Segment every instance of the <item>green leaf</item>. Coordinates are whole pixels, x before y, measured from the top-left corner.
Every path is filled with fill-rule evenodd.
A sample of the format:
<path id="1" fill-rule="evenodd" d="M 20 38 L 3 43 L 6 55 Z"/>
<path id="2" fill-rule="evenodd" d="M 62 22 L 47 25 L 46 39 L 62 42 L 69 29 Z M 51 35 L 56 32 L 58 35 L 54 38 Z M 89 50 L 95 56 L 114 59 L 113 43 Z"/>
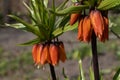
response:
<path id="1" fill-rule="evenodd" d="M 38 36 L 41 36 L 42 38 L 42 35 L 40 35 L 39 29 L 38 29 L 34 26 L 33 26 L 30 24 L 26 22 L 18 17 L 13 15 L 10 15 L 8 16 L 16 20 L 22 24 L 27 28 L 27 31 L 31 32 Z"/>
<path id="2" fill-rule="evenodd" d="M 44 4 L 47 9 L 48 1 L 49 0 L 44 0 Z"/>
<path id="3" fill-rule="evenodd" d="M 10 24 L 5 23 L 5 25 L 11 27 L 22 30 L 26 30 L 26 27 L 24 25 L 20 23 Z"/>
<path id="4" fill-rule="evenodd" d="M 78 6 L 72 6 L 63 10 L 54 12 L 54 11 L 50 9 L 51 14 L 52 13 L 54 13 L 58 16 L 61 16 L 72 13 L 77 13 L 87 8 L 89 8 L 89 6 L 87 5 L 80 5 Z"/>
<path id="5" fill-rule="evenodd" d="M 67 24 L 70 19 L 70 16 L 68 15 L 66 16 L 64 16 L 64 17 L 61 21 L 59 25 L 59 26 L 63 26 L 63 27 Z"/>
<path id="6" fill-rule="evenodd" d="M 73 2 L 78 2 L 78 0 L 70 0 Z"/>
<path id="7" fill-rule="evenodd" d="M 56 11 L 63 9 L 64 9 L 66 4 L 69 0 L 66 0 L 56 8 Z"/>
<path id="8" fill-rule="evenodd" d="M 80 73 L 79 80 L 85 80 L 84 72 L 83 69 L 82 64 L 82 60 L 80 58 L 79 63 L 79 69 Z"/>
<path id="9" fill-rule="evenodd" d="M 76 22 L 75 24 L 71 26 L 72 25 L 68 25 L 64 27 L 59 27 L 52 33 L 54 37 L 56 37 L 60 35 L 65 32 L 73 30 L 77 28 L 78 27 L 78 23 Z"/>
<path id="10" fill-rule="evenodd" d="M 94 72 L 91 66 L 90 65 L 89 72 L 90 76 L 90 80 L 94 80 Z"/>
<path id="11" fill-rule="evenodd" d="M 120 80 L 120 67 L 115 74 L 113 78 L 113 80 Z"/>
<path id="12" fill-rule="evenodd" d="M 63 67 L 62 72 L 62 73 L 65 79 L 66 80 L 68 79 L 67 75 L 65 73 L 65 69 Z"/>
<path id="13" fill-rule="evenodd" d="M 31 40 L 27 42 L 26 42 L 18 45 L 21 46 L 27 46 L 36 44 L 40 42 L 41 42 L 39 38 L 37 38 L 32 40 Z"/>
<path id="14" fill-rule="evenodd" d="M 120 0 L 103 0 L 97 8 L 97 9 L 102 10 L 108 10 L 118 6 L 120 6 Z"/>

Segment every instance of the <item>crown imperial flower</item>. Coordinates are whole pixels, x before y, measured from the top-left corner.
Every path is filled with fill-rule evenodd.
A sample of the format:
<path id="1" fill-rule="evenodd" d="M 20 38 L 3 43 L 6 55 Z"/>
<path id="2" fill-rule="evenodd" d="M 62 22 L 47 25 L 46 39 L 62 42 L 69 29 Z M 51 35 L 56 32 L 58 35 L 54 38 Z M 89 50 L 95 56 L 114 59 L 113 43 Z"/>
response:
<path id="1" fill-rule="evenodd" d="M 32 49 L 32 53 L 33 59 L 36 65 L 40 65 L 39 64 L 43 65 L 47 63 L 52 64 L 54 66 L 58 64 L 60 60 L 63 62 L 65 62 L 66 58 L 65 49 L 64 48 L 64 44 L 61 42 L 51 42 L 49 43 L 35 44 Z"/>
<path id="2" fill-rule="evenodd" d="M 92 33 L 94 30 L 95 34 L 101 42 L 105 42 L 105 40 L 108 40 L 108 32 L 109 34 L 108 26 L 109 22 L 107 17 L 105 15 L 101 15 L 103 14 L 99 11 L 97 10 L 91 10 L 89 15 L 87 16 L 82 17 L 79 22 L 78 29 L 78 37 L 77 35 L 78 40 L 86 42 L 90 42 Z"/>

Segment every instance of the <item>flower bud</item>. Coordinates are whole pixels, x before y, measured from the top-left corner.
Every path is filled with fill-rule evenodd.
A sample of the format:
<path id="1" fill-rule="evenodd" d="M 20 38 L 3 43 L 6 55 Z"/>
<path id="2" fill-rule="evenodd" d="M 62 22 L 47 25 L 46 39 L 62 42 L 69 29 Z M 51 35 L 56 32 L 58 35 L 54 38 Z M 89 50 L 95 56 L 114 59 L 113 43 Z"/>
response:
<path id="1" fill-rule="evenodd" d="M 79 13 L 72 13 L 70 16 L 70 25 L 73 25 L 75 22 L 76 24 L 76 22 L 79 18 L 81 14 L 81 12 Z M 81 4 L 77 2 L 73 4 L 75 5 L 73 6 L 77 6 Z"/>
<path id="2" fill-rule="evenodd" d="M 75 22 L 76 24 L 76 22 L 78 19 L 80 15 L 79 13 L 72 13 L 70 17 L 70 25 L 73 25 Z"/>

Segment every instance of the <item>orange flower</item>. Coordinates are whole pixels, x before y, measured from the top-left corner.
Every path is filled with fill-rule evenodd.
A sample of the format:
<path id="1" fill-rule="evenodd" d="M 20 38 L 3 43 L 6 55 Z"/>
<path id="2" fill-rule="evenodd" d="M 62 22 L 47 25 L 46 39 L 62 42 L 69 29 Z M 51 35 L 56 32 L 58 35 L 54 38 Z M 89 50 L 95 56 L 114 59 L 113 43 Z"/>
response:
<path id="1" fill-rule="evenodd" d="M 94 30 L 97 37 L 99 38 L 103 35 L 104 27 L 104 22 L 101 12 L 97 10 L 92 10 L 90 13 L 91 24 L 92 24 Z"/>
<path id="2" fill-rule="evenodd" d="M 54 66 L 58 64 L 60 59 L 62 62 L 65 62 L 66 58 L 64 47 L 63 43 L 61 42 L 53 42 L 55 43 L 50 42 L 52 43 L 39 44 L 35 44 L 32 49 L 32 53 L 33 59 L 36 65 L 40 65 L 39 64 L 43 65 L 47 63 L 52 64 Z"/>
<path id="3" fill-rule="evenodd" d="M 60 42 L 59 45 L 59 59 L 63 62 L 65 62 L 66 58 L 66 56 L 64 46 L 63 42 Z"/>
<path id="4" fill-rule="evenodd" d="M 70 17 L 70 25 L 73 25 L 75 22 L 76 24 L 76 22 L 78 19 L 80 15 L 79 13 L 72 13 Z"/>
<path id="5" fill-rule="evenodd" d="M 51 61 L 49 51 L 49 46 L 50 45 L 46 44 L 45 45 L 42 52 L 41 57 L 40 63 L 43 65 L 47 63 L 51 63 Z"/>
<path id="6" fill-rule="evenodd" d="M 78 26 L 78 32 L 77 39 L 81 41 L 83 40 L 83 22 L 84 18 L 81 18 L 81 19 Z"/>
<path id="7" fill-rule="evenodd" d="M 92 27 L 91 22 L 89 16 L 85 16 L 87 17 L 81 19 L 78 27 L 78 37 L 77 37 L 80 41 L 89 42 L 91 39 Z"/>
<path id="8" fill-rule="evenodd" d="M 108 18 L 103 16 L 104 22 L 104 29 L 103 34 L 99 39 L 100 41 L 105 42 L 105 40 L 108 40 L 109 29 L 108 25 L 109 23 Z"/>
<path id="9" fill-rule="evenodd" d="M 85 42 L 89 42 L 91 39 L 92 29 L 91 22 L 89 16 L 87 16 L 84 18 L 83 25 L 83 41 Z"/>
<path id="10" fill-rule="evenodd" d="M 70 25 L 73 25 L 75 22 L 76 24 L 76 22 L 79 18 L 81 16 L 81 12 L 77 13 L 72 13 L 70 16 Z M 81 4 L 77 2 L 73 4 L 75 5 L 73 6 L 77 6 Z"/>
<path id="11" fill-rule="evenodd" d="M 32 56 L 35 63 L 36 63 L 37 60 L 36 59 L 37 54 L 36 56 L 38 44 L 35 44 L 32 49 Z"/>
<path id="12" fill-rule="evenodd" d="M 54 44 L 50 44 L 50 49 L 49 47 L 51 61 L 52 61 L 52 65 L 57 65 L 59 61 L 58 54 L 59 56 L 59 51 L 58 46 Z"/>
<path id="13" fill-rule="evenodd" d="M 36 57 L 36 64 L 39 64 L 40 62 L 43 49 L 44 45 L 43 47 L 43 44 L 39 44 L 37 48 Z"/>

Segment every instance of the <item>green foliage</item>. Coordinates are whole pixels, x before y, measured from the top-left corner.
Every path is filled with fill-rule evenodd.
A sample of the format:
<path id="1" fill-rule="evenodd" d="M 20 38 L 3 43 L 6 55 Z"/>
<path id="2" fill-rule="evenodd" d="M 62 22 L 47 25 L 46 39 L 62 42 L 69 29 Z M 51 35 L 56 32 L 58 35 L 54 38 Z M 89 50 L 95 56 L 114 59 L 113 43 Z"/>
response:
<path id="1" fill-rule="evenodd" d="M 82 60 L 79 60 L 79 70 L 80 74 L 79 75 L 78 80 L 85 80 L 84 70 L 83 69 L 82 64 Z"/>
<path id="2" fill-rule="evenodd" d="M 89 68 L 90 80 L 94 80 L 94 73 L 91 65 Z"/>
<path id="3" fill-rule="evenodd" d="M 113 78 L 113 80 L 120 80 L 120 67 L 115 74 Z"/>
<path id="4" fill-rule="evenodd" d="M 27 42 L 26 42 L 21 45 L 29 45 L 42 42 L 48 41 L 54 39 L 54 38 L 59 36 L 63 33 L 67 31 L 72 30 L 76 28 L 77 23 L 71 27 L 71 26 L 67 24 L 69 20 L 69 15 L 65 15 L 61 17 L 62 16 L 58 17 L 56 17 L 58 16 L 54 14 L 56 13 L 51 13 L 51 9 L 54 12 L 63 9 L 68 1 L 69 0 L 64 1 L 62 4 L 57 7 L 56 8 L 54 0 L 52 2 L 52 7 L 48 8 L 48 0 L 31 0 L 31 4 L 29 5 L 25 3 L 24 4 L 26 7 L 29 13 L 30 18 L 32 22 L 33 23 L 29 23 L 16 16 L 12 15 L 10 15 L 8 16 L 18 21 L 20 23 L 10 24 L 6 24 L 6 26 L 15 27 L 13 28 L 20 29 L 26 31 L 31 32 L 37 36 L 37 38 Z"/>
<path id="5" fill-rule="evenodd" d="M 63 10 L 58 11 L 56 12 L 52 12 L 54 11 L 50 10 L 51 12 L 56 14 L 56 15 L 60 16 L 73 13 L 78 13 L 83 10 L 89 8 L 89 6 L 87 5 L 80 5 L 78 6 L 70 6 L 70 7 Z"/>
<path id="6" fill-rule="evenodd" d="M 111 28 L 109 28 L 115 32 L 115 33 L 119 35 L 120 33 L 120 25 L 119 27 L 120 23 L 119 24 L 120 20 L 120 16 L 112 15 L 114 16 L 110 17 L 111 21 L 113 24 Z"/>
<path id="7" fill-rule="evenodd" d="M 120 0 L 102 0 L 102 1 L 98 7 L 97 8 L 97 9 L 104 10 L 108 10 L 115 7 L 120 6 Z"/>

